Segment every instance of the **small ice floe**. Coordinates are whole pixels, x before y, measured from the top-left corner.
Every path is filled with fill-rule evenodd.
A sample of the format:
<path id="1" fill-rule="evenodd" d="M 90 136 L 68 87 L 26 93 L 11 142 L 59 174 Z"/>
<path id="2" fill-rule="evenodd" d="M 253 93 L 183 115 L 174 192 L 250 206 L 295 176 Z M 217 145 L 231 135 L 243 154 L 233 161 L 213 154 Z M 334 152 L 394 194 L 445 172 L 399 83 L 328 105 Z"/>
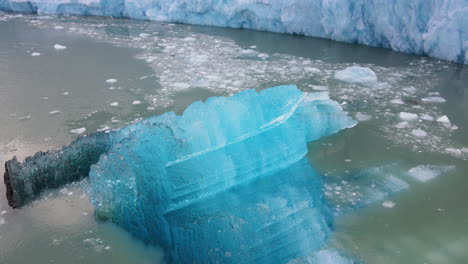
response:
<path id="1" fill-rule="evenodd" d="M 334 78 L 339 80 L 352 83 L 358 83 L 377 82 L 377 77 L 374 71 L 373 72 L 370 68 L 357 66 L 351 66 L 353 67 L 349 67 L 344 70 L 335 72 Z"/>
<path id="2" fill-rule="evenodd" d="M 362 122 L 367 121 L 371 119 L 371 117 L 372 116 L 368 115 L 358 112 L 359 113 L 356 113 L 355 117 L 358 121 Z"/>
<path id="3" fill-rule="evenodd" d="M 69 92 L 64 92 L 63 95 L 65 96 L 69 95 Z"/>
<path id="4" fill-rule="evenodd" d="M 50 111 L 49 114 L 50 115 L 56 115 L 60 113 L 60 111 L 58 110 L 52 110 L 54 111 Z"/>
<path id="5" fill-rule="evenodd" d="M 191 42 L 196 41 L 196 38 L 194 37 L 186 37 L 182 40 L 186 42 Z"/>
<path id="6" fill-rule="evenodd" d="M 62 26 L 55 26 L 54 29 L 61 30 L 59 29 L 64 29 L 64 27 Z"/>
<path id="7" fill-rule="evenodd" d="M 396 128 L 401 129 L 408 127 L 409 123 L 406 121 L 402 121 L 395 125 Z"/>
<path id="8" fill-rule="evenodd" d="M 449 153 L 455 155 L 462 155 L 462 153 L 463 153 L 461 149 L 451 148 L 446 148 L 445 150 Z"/>
<path id="9" fill-rule="evenodd" d="M 419 137 L 423 137 L 427 136 L 427 132 L 423 131 L 425 130 L 419 129 L 415 129 L 410 132 L 415 136 Z"/>
<path id="10" fill-rule="evenodd" d="M 142 103 L 141 101 L 137 100 L 136 100 L 132 102 L 132 105 L 138 105 Z"/>
<path id="11" fill-rule="evenodd" d="M 265 53 L 261 53 L 257 55 L 257 57 L 263 60 L 265 60 L 269 58 L 270 56 L 267 54 Z"/>
<path id="12" fill-rule="evenodd" d="M 399 105 L 403 105 L 405 103 L 400 99 L 394 99 L 390 101 L 390 103 Z"/>
<path id="13" fill-rule="evenodd" d="M 312 73 L 320 73 L 321 71 L 320 69 L 313 67 L 304 67 L 304 71 Z"/>
<path id="14" fill-rule="evenodd" d="M 106 131 L 111 129 L 112 128 L 106 125 L 104 126 L 100 126 L 102 127 L 96 130 L 99 132 Z"/>
<path id="15" fill-rule="evenodd" d="M 329 89 L 329 87 L 327 86 L 311 85 L 310 87 L 314 90 L 321 91 L 328 91 Z"/>
<path id="16" fill-rule="evenodd" d="M 82 128 L 78 128 L 70 130 L 71 133 L 76 134 L 81 134 L 85 132 L 86 130 L 86 128 L 84 127 L 80 127 Z"/>
<path id="17" fill-rule="evenodd" d="M 146 38 L 150 36 L 150 34 L 146 33 L 142 33 L 138 35 L 142 38 Z"/>
<path id="18" fill-rule="evenodd" d="M 401 111 L 399 115 L 400 119 L 407 121 L 412 121 L 418 119 L 418 115 L 413 113 L 402 112 Z"/>
<path id="19" fill-rule="evenodd" d="M 6 212 L 8 211 L 4 210 L 0 212 L 0 215 L 4 215 L 8 213 Z"/>
<path id="20" fill-rule="evenodd" d="M 31 56 L 36 57 L 36 56 L 40 56 L 41 54 L 37 52 L 33 52 L 32 54 L 31 52 Z"/>
<path id="21" fill-rule="evenodd" d="M 392 201 L 386 201 L 382 203 L 382 207 L 383 206 L 387 208 L 392 208 L 396 206 L 396 203 Z"/>
<path id="22" fill-rule="evenodd" d="M 427 165 L 419 165 L 419 166 L 412 168 L 408 171 L 408 175 L 413 178 L 421 182 L 426 182 L 441 175 L 442 174 L 450 171 L 456 168 L 454 165 L 443 166 Z"/>
<path id="23" fill-rule="evenodd" d="M 106 83 L 113 84 L 117 82 L 117 79 L 108 79 L 107 78 Z"/>
<path id="24" fill-rule="evenodd" d="M 191 85 L 187 83 L 182 83 L 178 82 L 180 83 L 174 83 L 173 86 L 174 90 L 179 91 L 185 90 L 189 88 L 190 88 Z"/>
<path id="25" fill-rule="evenodd" d="M 146 110 L 151 111 L 155 110 L 155 107 L 149 106 L 146 108 Z"/>
<path id="26" fill-rule="evenodd" d="M 421 114 L 420 117 L 420 119 L 428 121 L 434 121 L 434 117 L 431 116 L 427 114 Z"/>
<path id="27" fill-rule="evenodd" d="M 148 76 L 144 75 L 146 76 L 143 76 L 139 77 L 139 80 L 143 80 L 148 78 Z"/>
<path id="28" fill-rule="evenodd" d="M 48 100 L 49 98 L 45 96 L 39 98 L 42 100 Z"/>
<path id="29" fill-rule="evenodd" d="M 465 153 L 468 153 L 468 148 L 462 148 L 461 151 Z"/>
<path id="30" fill-rule="evenodd" d="M 417 90 L 415 87 L 411 86 L 409 87 L 407 87 L 403 88 L 403 92 L 404 91 L 411 94 L 416 92 Z"/>
<path id="31" fill-rule="evenodd" d="M 109 90 L 115 90 L 117 88 L 115 87 L 108 87 Z"/>
<path id="32" fill-rule="evenodd" d="M 424 102 L 435 103 L 443 103 L 447 101 L 443 98 L 438 96 L 433 96 L 435 97 L 430 97 L 422 98 L 423 103 Z"/>
<path id="33" fill-rule="evenodd" d="M 116 107 L 120 105 L 119 104 L 118 102 L 113 102 L 109 104 L 111 105 L 110 106 Z"/>
<path id="34" fill-rule="evenodd" d="M 55 44 L 54 47 L 54 49 L 59 50 L 63 50 L 67 49 L 67 47 L 59 44 Z"/>
<path id="35" fill-rule="evenodd" d="M 27 120 L 31 119 L 31 115 L 28 115 L 20 117 L 19 116 L 18 120 Z"/>
<path id="36" fill-rule="evenodd" d="M 0 217 L 0 226 L 5 224 L 6 222 L 4 218 L 2 217 Z"/>
<path id="37" fill-rule="evenodd" d="M 445 124 L 449 124 L 451 123 L 449 119 L 445 114 L 444 116 L 440 117 L 436 120 L 437 122 Z"/>

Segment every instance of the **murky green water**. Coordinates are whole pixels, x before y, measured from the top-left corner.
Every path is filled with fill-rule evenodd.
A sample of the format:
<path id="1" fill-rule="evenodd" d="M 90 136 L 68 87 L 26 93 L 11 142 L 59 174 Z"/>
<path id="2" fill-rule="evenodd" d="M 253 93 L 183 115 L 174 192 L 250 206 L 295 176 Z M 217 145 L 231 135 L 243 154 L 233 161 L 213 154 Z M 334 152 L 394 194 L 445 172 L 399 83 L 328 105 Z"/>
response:
<path id="1" fill-rule="evenodd" d="M 366 263 L 468 263 L 468 209 L 466 205 L 468 180 L 468 67 L 461 65 L 374 48 L 344 44 L 326 40 L 252 31 L 98 18 L 17 16 L 0 13 L 0 163 L 16 156 L 23 158 L 40 150 L 55 148 L 68 143 L 78 136 L 69 130 L 86 127 L 86 134 L 100 129 L 117 128 L 131 121 L 172 110 L 180 112 L 193 101 L 216 95 L 229 95 L 248 88 L 263 88 L 283 84 L 295 84 L 305 91 L 327 90 L 349 113 L 362 121 L 357 127 L 311 144 L 309 158 L 319 171 L 329 176 L 346 174 L 356 169 L 394 164 L 404 172 L 419 165 L 456 166 L 452 170 L 426 182 L 408 180 L 410 188 L 389 198 L 396 205 L 391 208 L 376 204 L 339 218 L 332 244 Z M 93 210 L 83 189 L 84 182 L 51 191 L 31 205 L 19 210 L 11 210 L 6 203 L 3 185 L 0 190 L 0 263 L 159 263 L 162 255 L 160 249 L 146 247 L 112 224 L 95 222 Z M 334 78 L 335 72 L 356 64 L 371 69 L 377 74 L 378 83 L 345 83 Z M 399 117 L 401 112 L 417 114 L 418 118 L 406 122 Z M 428 101 L 430 97 L 444 98 L 446 102 L 440 103 Z M 436 121 L 445 114 L 451 123 Z M 54 49 L 55 44 L 67 46 L 63 51 Z M 417 136 L 414 130 L 426 132 L 424 136 Z M 116 79 L 116 83 L 107 83 L 108 79 Z"/>

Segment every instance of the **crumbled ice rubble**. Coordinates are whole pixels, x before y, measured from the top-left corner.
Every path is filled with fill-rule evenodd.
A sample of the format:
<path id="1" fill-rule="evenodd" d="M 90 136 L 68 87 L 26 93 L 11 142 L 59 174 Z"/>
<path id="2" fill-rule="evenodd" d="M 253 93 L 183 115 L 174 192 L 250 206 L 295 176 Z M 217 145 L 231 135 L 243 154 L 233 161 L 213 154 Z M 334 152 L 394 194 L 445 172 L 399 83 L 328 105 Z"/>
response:
<path id="1" fill-rule="evenodd" d="M 37 52 L 33 52 L 32 54 L 31 52 L 31 56 L 36 57 L 36 56 L 40 56 L 41 54 Z"/>
<path id="2" fill-rule="evenodd" d="M 116 107 L 119 106 L 119 102 L 114 102 L 110 103 L 110 106 Z"/>
<path id="3" fill-rule="evenodd" d="M 110 248 L 110 246 L 105 243 L 102 239 L 98 238 L 86 238 L 88 239 L 84 239 L 83 242 L 84 243 L 90 246 L 97 252 L 101 252 L 104 250 L 109 250 Z"/>
<path id="4" fill-rule="evenodd" d="M 49 114 L 50 115 L 56 115 L 60 113 L 60 111 L 58 110 L 52 110 L 54 111 L 50 111 Z"/>
<path id="5" fill-rule="evenodd" d="M 78 128 L 70 130 L 71 133 L 76 134 L 81 134 L 85 132 L 86 130 L 86 128 L 84 127 L 80 127 L 82 128 Z"/>
<path id="6" fill-rule="evenodd" d="M 420 137 L 425 137 L 427 136 L 427 132 L 423 131 L 425 130 L 419 129 L 415 129 L 410 132 L 415 136 Z"/>
<path id="7" fill-rule="evenodd" d="M 357 113 L 356 113 L 355 117 L 358 121 L 362 122 L 367 121 L 371 119 L 371 116 L 370 115 L 366 115 L 359 112 Z"/>
<path id="8" fill-rule="evenodd" d="M 59 44 L 55 44 L 54 47 L 54 49 L 58 50 L 62 50 L 67 49 L 67 47 Z"/>
<path id="9" fill-rule="evenodd" d="M 117 82 L 117 80 L 115 79 L 108 79 L 107 78 L 106 83 L 113 84 Z"/>
<path id="10" fill-rule="evenodd" d="M 450 171 L 456 168 L 454 165 L 441 166 L 429 165 L 421 165 L 416 167 L 412 168 L 408 171 L 408 175 L 413 178 L 417 180 L 422 182 L 426 182 L 441 175 L 442 174 Z"/>
<path id="11" fill-rule="evenodd" d="M 444 62 L 417 58 L 406 66 L 390 67 L 382 67 L 369 64 L 355 65 L 347 63 L 332 63 L 289 55 L 274 53 L 266 54 L 255 51 L 256 47 L 242 48 L 229 38 L 193 32 L 189 26 L 179 25 L 164 26 L 158 23 L 108 20 L 90 17 L 85 20 L 79 19 L 60 18 L 40 20 L 35 17 L 22 16 L 10 19 L 20 19 L 28 21 L 34 26 L 44 28 L 62 27 L 69 32 L 82 35 L 117 46 L 133 48 L 139 51 L 137 57 L 150 65 L 154 72 L 153 76 L 159 79 L 160 89 L 151 94 L 145 94 L 145 100 L 149 103 L 148 110 L 168 107 L 174 103 L 173 98 L 176 93 L 195 88 L 207 89 L 216 94 L 225 95 L 252 88 L 267 87 L 278 84 L 293 83 L 306 90 L 325 90 L 326 86 L 332 98 L 343 103 L 344 108 L 355 116 L 357 112 L 373 117 L 369 122 L 379 122 L 380 133 L 398 144 L 409 146 L 416 151 L 442 152 L 462 158 L 468 158 L 468 152 L 463 152 L 459 155 L 446 149 L 462 149 L 458 142 L 452 142 L 450 135 L 457 127 L 453 125 L 434 125 L 435 119 L 445 115 L 439 106 L 446 100 L 432 91 L 439 82 L 436 72 L 449 64 Z M 410 121 L 400 119 L 400 112 L 413 114 L 404 118 L 418 115 Z M 411 133 L 418 128 L 428 134 L 424 137 L 418 137 Z M 126 30 L 126 34 L 108 33 L 122 28 Z"/>
<path id="12" fill-rule="evenodd" d="M 386 201 L 382 203 L 382 206 L 389 208 L 392 208 L 396 206 L 396 203 L 392 201 Z"/>
<path id="13" fill-rule="evenodd" d="M 132 102 L 132 105 L 138 105 L 142 103 L 141 101 L 137 100 L 136 100 Z"/>

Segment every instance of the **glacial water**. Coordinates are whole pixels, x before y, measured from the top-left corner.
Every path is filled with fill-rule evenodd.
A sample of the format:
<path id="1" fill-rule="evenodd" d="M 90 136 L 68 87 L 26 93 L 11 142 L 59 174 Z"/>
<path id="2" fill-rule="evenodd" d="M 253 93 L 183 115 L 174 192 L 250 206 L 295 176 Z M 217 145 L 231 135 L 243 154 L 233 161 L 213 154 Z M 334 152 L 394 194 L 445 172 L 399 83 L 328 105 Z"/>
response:
<path id="1" fill-rule="evenodd" d="M 260 89 L 283 84 L 295 84 L 304 92 L 325 91 L 359 122 L 358 126 L 309 144 L 308 158 L 324 177 L 340 178 L 335 184 L 325 185 L 324 192 L 330 199 L 359 200 L 349 182 L 341 179 L 347 175 L 352 178 L 356 171 L 385 166 L 409 183 L 409 187 L 379 202 L 338 217 L 330 245 L 365 263 L 463 263 L 468 261 L 466 227 L 468 220 L 468 210 L 465 204 L 468 166 L 468 95 L 468 68 L 464 65 L 399 53 L 388 50 L 340 43 L 319 39 L 254 31 L 183 25 L 121 19 L 14 15 L 1 13 L 0 21 L 0 163 L 16 155 L 21 159 L 38 151 L 57 148 L 86 133 L 120 127 L 128 123 L 171 110 L 180 113 L 192 102 L 214 96 L 230 95 L 246 89 Z M 144 245 L 116 226 L 94 220 L 92 206 L 85 191 L 88 183 L 84 181 L 46 192 L 39 200 L 23 208 L 14 210 L 6 204 L 4 185 L 0 186 L 0 263 L 160 263 L 163 253 L 160 249 Z M 366 67 L 375 72 L 375 77 L 352 82 L 338 73 L 352 66 Z"/>

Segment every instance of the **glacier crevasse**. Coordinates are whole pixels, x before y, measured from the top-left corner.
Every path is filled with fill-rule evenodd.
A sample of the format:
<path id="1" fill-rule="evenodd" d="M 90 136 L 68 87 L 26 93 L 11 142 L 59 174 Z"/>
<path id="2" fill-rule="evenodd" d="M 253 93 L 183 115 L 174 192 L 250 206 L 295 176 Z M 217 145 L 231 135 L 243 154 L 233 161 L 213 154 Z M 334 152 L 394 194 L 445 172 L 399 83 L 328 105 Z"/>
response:
<path id="1" fill-rule="evenodd" d="M 211 0 L 49 0 L 0 0 L 0 10 L 46 14 L 71 14 L 125 17 L 139 19 L 240 28 L 245 28 L 326 38 L 346 42 L 389 48 L 397 51 L 430 56 L 462 63 L 468 63 L 468 0 L 350 0 L 235 0 L 231 1 Z"/>

